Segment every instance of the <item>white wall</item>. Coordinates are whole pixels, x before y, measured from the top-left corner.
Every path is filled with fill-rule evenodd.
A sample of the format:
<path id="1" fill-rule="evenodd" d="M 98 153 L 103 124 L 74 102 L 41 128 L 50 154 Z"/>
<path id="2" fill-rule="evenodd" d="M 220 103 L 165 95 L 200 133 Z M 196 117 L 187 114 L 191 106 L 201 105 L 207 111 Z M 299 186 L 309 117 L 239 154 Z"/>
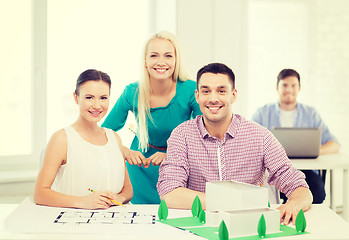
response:
<path id="1" fill-rule="evenodd" d="M 341 151 L 349 153 L 349 129 L 347 125 L 349 118 L 349 98 L 347 94 L 349 87 L 349 21 L 349 1 L 345 0 L 189 0 L 177 0 L 177 35 L 184 53 L 184 63 L 194 79 L 198 69 L 211 62 L 222 62 L 231 67 L 236 75 L 238 98 L 233 111 L 249 118 L 257 107 L 277 99 L 275 90 L 277 74 L 284 68 L 294 68 L 300 72 L 302 89 L 299 96 L 299 100 L 315 107 L 341 144 Z M 342 190 L 342 176 L 335 171 L 334 178 L 335 196 L 340 206 Z"/>
<path id="2" fill-rule="evenodd" d="M 176 16 L 177 20 L 175 24 L 165 25 L 166 15 L 158 13 L 152 21 L 158 22 L 153 30 L 166 29 L 168 25 L 171 30 L 176 26 L 176 33 L 182 49 L 184 65 L 193 80 L 198 69 L 210 62 L 223 62 L 232 68 L 236 75 L 238 98 L 233 111 L 249 117 L 252 101 L 262 104 L 270 100 L 263 98 L 254 100 L 254 93 L 249 88 L 254 80 L 249 73 L 254 71 L 250 64 L 255 52 L 249 52 L 251 40 L 248 27 L 251 26 L 249 4 L 258 2 L 275 4 L 304 4 L 306 11 L 302 16 L 307 17 L 305 43 L 307 54 L 305 54 L 307 66 L 302 73 L 302 81 L 307 81 L 303 86 L 302 92 L 304 101 L 315 106 L 339 140 L 342 146 L 342 151 L 349 152 L 349 129 L 346 124 L 349 119 L 348 114 L 349 99 L 346 94 L 349 89 L 349 71 L 346 70 L 349 65 L 349 1 L 345 0 L 229 0 L 177 0 L 176 7 L 171 0 L 166 0 L 167 5 L 160 0 L 154 0 L 153 4 L 157 2 L 161 3 L 161 12 L 168 8 L 176 8 Z M 21 186 L 19 193 L 25 195 L 28 190 L 32 191 L 33 182 L 29 182 L 30 187 L 24 183 L 16 186 Z M 0 184 L 0 192 L 6 192 L 9 188 L 18 189 L 10 183 L 6 185 Z M 272 96 L 276 93 L 271 89 L 264 93 L 267 96 Z M 260 72 L 260 76 L 266 76 L 270 73 Z M 341 183 L 340 179 L 335 179 L 335 183 Z M 171 12 L 171 21 L 174 16 Z M 31 173 L 33 178 L 36 173 Z M 276 24 L 279 19 L 275 19 Z M 341 199 L 340 195 L 337 199 Z"/>
<path id="3" fill-rule="evenodd" d="M 321 115 L 327 122 L 331 130 L 339 140 L 342 146 L 343 151 L 349 152 L 349 130 L 348 126 L 349 116 L 349 99 L 348 95 L 349 87 L 349 73 L 348 69 L 349 65 L 349 17 L 348 13 L 349 9 L 349 1 L 343 0 L 320 0 L 314 2 L 314 9 L 315 14 L 313 36 L 314 40 L 312 44 L 313 51 L 312 55 L 310 72 L 311 76 L 311 86 L 314 93 L 313 100 L 314 105 L 319 111 Z"/>
<path id="4" fill-rule="evenodd" d="M 229 0 L 192 0 L 188 1 L 184 0 L 177 0 L 177 36 L 184 56 L 183 60 L 185 68 L 195 81 L 197 71 L 203 66 L 212 62 L 223 62 L 232 68 L 236 76 L 236 83 L 238 91 L 238 98 L 234 106 L 234 111 L 243 113 L 246 106 L 246 98 L 240 96 L 246 95 L 246 30 L 245 23 L 246 1 L 240 0 L 233 1 Z"/>
<path id="5" fill-rule="evenodd" d="M 299 100 L 315 107 L 331 130 L 338 139 L 342 146 L 342 151 L 349 152 L 349 129 L 346 124 L 349 119 L 349 99 L 346 93 L 349 89 L 349 73 L 346 69 L 349 65 L 349 17 L 347 13 L 349 9 L 349 1 L 343 0 L 284 0 L 280 1 L 270 0 L 177 0 L 177 36 L 180 42 L 183 52 L 185 66 L 194 79 L 198 69 L 211 62 L 222 62 L 231 67 L 236 75 L 236 82 L 238 93 L 238 99 L 233 111 L 249 118 L 257 107 L 277 99 L 275 88 L 277 74 L 284 68 L 294 68 L 301 73 L 301 89 Z"/>

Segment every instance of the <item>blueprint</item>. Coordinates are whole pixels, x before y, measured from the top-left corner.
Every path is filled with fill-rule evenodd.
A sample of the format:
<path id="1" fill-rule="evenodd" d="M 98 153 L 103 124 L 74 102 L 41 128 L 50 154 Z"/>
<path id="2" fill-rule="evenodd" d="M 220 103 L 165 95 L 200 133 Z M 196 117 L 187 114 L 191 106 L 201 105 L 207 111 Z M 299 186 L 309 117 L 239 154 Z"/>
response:
<path id="1" fill-rule="evenodd" d="M 70 211 L 64 211 L 60 212 L 56 219 L 55 218 L 54 223 L 61 224 L 90 224 L 88 225 L 95 224 L 155 224 L 155 215 L 149 214 L 141 214 L 137 212 L 133 211 L 127 212 L 110 211 L 106 212 L 94 211 L 80 211 L 72 210 Z"/>

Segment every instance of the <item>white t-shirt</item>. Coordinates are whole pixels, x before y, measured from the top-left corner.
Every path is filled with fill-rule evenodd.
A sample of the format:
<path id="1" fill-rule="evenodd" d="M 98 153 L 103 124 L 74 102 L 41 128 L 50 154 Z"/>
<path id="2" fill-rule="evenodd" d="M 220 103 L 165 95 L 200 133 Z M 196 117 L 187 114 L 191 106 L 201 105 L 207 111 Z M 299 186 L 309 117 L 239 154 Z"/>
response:
<path id="1" fill-rule="evenodd" d="M 294 127 L 294 125 L 297 113 L 296 109 L 289 111 L 287 111 L 280 109 L 280 123 L 281 127 Z"/>

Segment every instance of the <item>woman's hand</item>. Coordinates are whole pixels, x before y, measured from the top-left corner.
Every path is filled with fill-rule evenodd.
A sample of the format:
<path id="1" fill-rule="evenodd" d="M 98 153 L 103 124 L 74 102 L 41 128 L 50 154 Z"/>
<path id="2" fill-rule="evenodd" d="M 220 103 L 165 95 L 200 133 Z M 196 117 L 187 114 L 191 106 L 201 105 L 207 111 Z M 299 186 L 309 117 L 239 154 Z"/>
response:
<path id="1" fill-rule="evenodd" d="M 166 153 L 160 152 L 156 152 L 156 153 L 149 157 L 147 160 L 149 164 L 151 163 L 155 166 L 160 165 L 166 156 Z"/>
<path id="2" fill-rule="evenodd" d="M 119 203 L 123 204 L 126 200 L 126 198 L 121 194 L 120 193 L 118 194 L 115 193 L 110 191 L 105 192 L 109 195 L 107 196 L 111 196 L 113 197 L 109 197 L 109 201 L 110 199 L 112 203 L 112 205 L 114 205 L 118 206 L 119 204 L 117 203 Z"/>
<path id="3" fill-rule="evenodd" d="M 117 194 L 115 198 L 116 199 L 112 199 L 119 203 L 124 204 L 126 201 L 127 203 L 125 196 L 124 196 L 121 194 Z M 113 201 L 113 205 L 119 206 L 119 204 L 118 204 L 114 202 Z"/>
<path id="4" fill-rule="evenodd" d="M 149 164 L 146 159 L 142 153 L 138 151 L 134 151 L 125 147 L 123 147 L 123 151 L 125 159 L 130 165 L 138 165 L 140 168 L 142 165 L 143 164 L 145 168 L 149 167 Z"/>
<path id="5" fill-rule="evenodd" d="M 80 202 L 79 204 L 79 208 L 88 209 L 106 209 L 113 205 L 115 204 L 109 199 L 115 199 L 116 195 L 117 194 L 108 191 L 104 192 L 100 192 L 96 191 L 86 196 L 82 197 Z"/>

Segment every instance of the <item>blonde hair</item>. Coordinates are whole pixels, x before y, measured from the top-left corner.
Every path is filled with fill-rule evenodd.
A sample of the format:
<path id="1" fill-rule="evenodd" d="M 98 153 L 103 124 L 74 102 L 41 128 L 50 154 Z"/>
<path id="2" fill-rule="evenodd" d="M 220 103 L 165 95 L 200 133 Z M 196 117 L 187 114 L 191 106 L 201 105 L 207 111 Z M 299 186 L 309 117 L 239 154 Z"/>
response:
<path id="1" fill-rule="evenodd" d="M 173 75 L 173 81 L 177 81 L 177 79 L 184 81 L 188 80 L 187 76 L 183 72 L 180 66 L 180 54 L 178 44 L 175 36 L 167 31 L 162 31 L 152 35 L 146 44 L 144 51 L 144 61 L 142 61 L 143 65 L 144 74 L 143 79 L 139 80 L 139 84 L 138 107 L 138 129 L 139 149 L 140 147 L 144 153 L 148 147 L 149 138 L 147 126 L 147 116 L 152 121 L 153 121 L 150 114 L 150 97 L 151 93 L 150 82 L 150 76 L 145 63 L 149 44 L 151 40 L 158 38 L 170 41 L 174 47 L 175 51 L 175 67 Z"/>

